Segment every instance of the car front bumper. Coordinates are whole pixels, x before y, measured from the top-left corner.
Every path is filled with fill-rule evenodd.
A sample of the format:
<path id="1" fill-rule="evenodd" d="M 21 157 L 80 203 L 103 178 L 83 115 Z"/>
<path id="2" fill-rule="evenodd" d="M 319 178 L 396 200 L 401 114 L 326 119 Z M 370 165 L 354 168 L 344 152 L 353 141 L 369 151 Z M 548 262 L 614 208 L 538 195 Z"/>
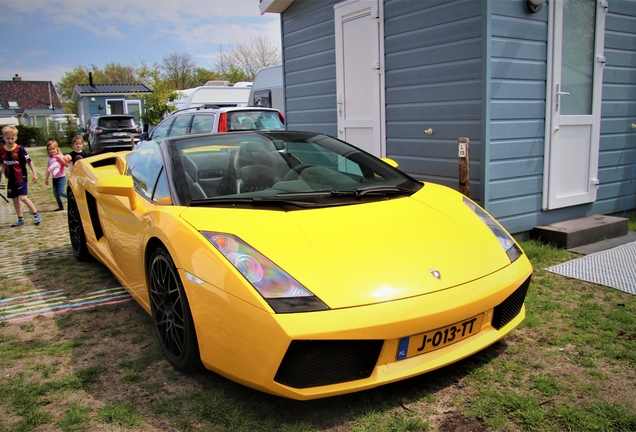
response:
<path id="1" fill-rule="evenodd" d="M 524 298 L 529 285 L 532 269 L 527 259 L 523 257 L 502 270 L 459 287 L 401 300 L 352 308 L 315 312 L 280 314 L 268 313 L 208 284 L 194 285 L 182 276 L 194 319 L 202 362 L 207 368 L 242 384 L 266 392 L 293 399 L 306 400 L 343 394 L 370 388 L 422 374 L 455 362 L 480 351 L 502 338 L 520 324 L 525 317 Z M 458 342 L 414 357 L 398 360 L 398 351 L 403 338 L 446 327 L 481 314 L 483 318 L 479 332 Z"/>

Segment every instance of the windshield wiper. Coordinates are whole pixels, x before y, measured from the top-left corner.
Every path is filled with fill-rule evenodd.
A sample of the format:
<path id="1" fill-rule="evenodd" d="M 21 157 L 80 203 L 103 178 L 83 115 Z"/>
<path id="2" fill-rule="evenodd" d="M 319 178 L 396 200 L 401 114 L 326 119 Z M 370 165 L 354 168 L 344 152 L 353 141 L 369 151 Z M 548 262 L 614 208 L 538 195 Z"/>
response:
<path id="1" fill-rule="evenodd" d="M 273 197 L 250 197 L 240 198 L 211 198 L 191 201 L 191 205 L 195 206 L 208 205 L 213 205 L 217 204 L 221 205 L 234 204 L 269 205 L 291 205 L 301 207 L 311 207 L 316 205 L 311 202 L 288 199 L 284 199 Z"/>
<path id="2" fill-rule="evenodd" d="M 336 197 L 341 196 L 346 196 L 361 197 L 368 194 L 381 195 L 410 195 L 414 193 L 414 191 L 410 189 L 396 186 L 383 186 L 378 185 L 361 188 L 337 190 L 335 189 L 329 189 L 313 191 L 295 192 L 285 192 L 277 193 L 275 197 L 301 197 L 323 196 L 328 195 Z"/>
<path id="3" fill-rule="evenodd" d="M 335 190 L 331 191 L 331 196 L 350 196 L 361 197 L 365 195 L 371 194 L 378 195 L 410 195 L 414 193 L 413 190 L 396 186 L 388 186 L 371 186 L 363 188 L 352 189 L 342 190 Z"/>
<path id="4" fill-rule="evenodd" d="M 306 197 L 310 197 L 330 195 L 334 191 L 330 189 L 325 190 L 308 191 L 288 192 L 282 192 L 278 193 L 273 197 L 300 197 L 298 198 Z"/>

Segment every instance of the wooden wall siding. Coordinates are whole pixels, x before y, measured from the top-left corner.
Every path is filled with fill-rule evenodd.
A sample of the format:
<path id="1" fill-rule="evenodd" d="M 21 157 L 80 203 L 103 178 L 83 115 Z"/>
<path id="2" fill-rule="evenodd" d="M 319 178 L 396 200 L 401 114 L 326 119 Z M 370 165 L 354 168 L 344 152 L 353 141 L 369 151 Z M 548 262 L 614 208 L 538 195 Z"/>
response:
<path id="1" fill-rule="evenodd" d="M 546 87 L 548 19 L 547 7 L 537 14 L 528 14 L 522 1 L 495 1 L 491 3 L 490 80 L 490 115 L 489 180 L 485 207 L 511 232 L 529 230 L 534 226 L 533 221 L 542 209 L 543 167 Z"/>
<path id="2" fill-rule="evenodd" d="M 610 0 L 606 23 L 604 76 L 599 167 L 600 186 L 596 203 L 542 212 L 543 170 L 547 60 L 548 6 L 536 14 L 527 13 L 522 0 L 484 2 L 471 0 L 384 0 L 386 135 L 386 155 L 395 159 L 403 170 L 419 178 L 458 188 L 457 138 L 463 136 L 471 138 L 471 197 L 479 201 L 513 233 L 528 231 L 534 227 L 596 213 L 607 214 L 621 212 L 625 205 L 636 158 L 635 133 L 630 127 L 636 114 L 636 0 Z M 296 0 L 282 15 L 283 45 L 289 128 L 337 134 L 334 17 L 333 5 L 341 0 Z M 422 132 L 429 127 L 435 132 L 429 136 Z M 484 138 L 488 139 L 488 151 L 481 145 Z M 633 195 L 628 209 L 636 208 Z M 488 114 L 489 124 L 483 124 L 484 113 Z M 488 175 L 487 184 L 483 184 L 482 172 Z M 482 38 L 486 30 L 490 35 L 489 41 Z"/>
<path id="3" fill-rule="evenodd" d="M 421 1 L 384 0 L 385 61 L 386 147 L 387 156 L 397 161 L 401 169 L 419 179 L 437 182 L 458 190 L 459 184 L 457 138 L 470 137 L 471 179 L 471 197 L 479 200 L 481 188 L 480 169 L 481 160 L 482 66 L 482 3 L 469 0 Z M 432 128 L 433 135 L 426 135 L 423 131 Z"/>
<path id="4" fill-rule="evenodd" d="M 606 18 L 605 50 L 606 64 L 604 68 L 603 82 L 602 111 L 599 165 L 599 175 L 600 185 L 597 196 L 597 200 L 592 207 L 593 212 L 611 213 L 636 208 L 636 197 L 632 186 L 632 195 L 629 195 L 631 178 L 636 166 L 636 130 L 631 129 L 631 124 L 636 121 L 636 0 L 611 0 Z"/>
<path id="5" fill-rule="evenodd" d="M 511 69 L 512 81 L 508 78 L 492 78 L 491 108 L 492 125 L 491 129 L 489 203 L 488 209 L 512 232 L 525 232 L 533 227 L 594 214 L 609 214 L 622 212 L 628 203 L 627 209 L 636 208 L 636 198 L 627 196 L 636 159 L 635 133 L 630 127 L 636 113 L 636 0 L 611 0 L 606 18 L 605 47 L 606 64 L 604 70 L 599 167 L 600 188 L 595 203 L 545 212 L 541 211 L 542 175 L 542 165 L 538 162 L 543 156 L 544 115 L 536 119 L 520 119 L 494 118 L 505 111 L 499 104 L 505 93 L 519 95 L 525 106 L 536 110 L 538 106 L 530 103 L 545 101 L 545 71 L 539 79 L 524 79 L 518 76 L 519 68 Z M 508 48 L 508 52 L 522 54 L 518 60 L 542 63 L 546 52 L 543 39 L 536 40 L 528 30 L 533 25 L 544 26 L 542 14 L 524 15 L 530 26 L 525 26 L 526 30 L 522 47 Z M 493 62 L 498 62 L 492 71 L 501 74 L 506 61 L 494 57 L 509 57 L 498 45 L 500 39 L 508 41 L 500 32 L 507 27 L 511 32 L 514 26 L 497 26 L 497 22 L 502 22 L 497 15 L 514 18 L 515 14 L 511 12 L 515 2 L 493 2 L 493 41 L 492 46 Z M 523 175 L 517 176 L 515 172 L 523 169 Z M 509 122 L 517 122 L 515 127 Z"/>
<path id="6" fill-rule="evenodd" d="M 282 15 L 283 52 L 286 92 L 286 120 L 288 129 L 305 130 L 337 135 L 336 86 L 335 55 L 334 4 L 341 0 L 296 0 Z"/>

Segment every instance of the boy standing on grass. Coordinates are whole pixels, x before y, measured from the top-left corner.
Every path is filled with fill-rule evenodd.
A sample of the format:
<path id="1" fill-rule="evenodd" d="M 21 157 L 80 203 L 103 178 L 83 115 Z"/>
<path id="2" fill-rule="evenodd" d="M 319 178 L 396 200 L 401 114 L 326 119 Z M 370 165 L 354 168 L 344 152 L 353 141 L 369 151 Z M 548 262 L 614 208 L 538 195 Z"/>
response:
<path id="1" fill-rule="evenodd" d="M 36 208 L 27 196 L 28 192 L 27 186 L 28 178 L 26 167 L 29 164 L 33 177 L 34 184 L 38 180 L 34 165 L 31 159 L 28 155 L 24 147 L 16 143 L 18 132 L 16 126 L 5 126 L 2 130 L 2 137 L 4 141 L 4 145 L 0 147 L 0 162 L 2 162 L 2 169 L 0 172 L 0 182 L 3 174 L 7 177 L 8 181 L 7 190 L 7 196 L 13 200 L 14 207 L 18 218 L 17 222 L 11 225 L 13 227 L 24 225 L 24 222 L 21 203 L 25 204 L 33 214 L 36 226 L 41 223 L 41 218 Z"/>

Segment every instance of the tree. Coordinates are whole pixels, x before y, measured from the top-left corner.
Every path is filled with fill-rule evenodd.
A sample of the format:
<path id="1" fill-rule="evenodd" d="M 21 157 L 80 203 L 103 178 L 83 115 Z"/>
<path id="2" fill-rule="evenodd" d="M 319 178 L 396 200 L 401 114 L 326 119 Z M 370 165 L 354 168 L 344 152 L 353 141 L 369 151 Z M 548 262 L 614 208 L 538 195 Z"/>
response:
<path id="1" fill-rule="evenodd" d="M 139 79 L 136 66 L 125 66 L 115 62 L 110 62 L 104 66 L 103 70 L 99 70 L 96 66 L 92 65 L 91 66 L 94 72 L 93 77 L 94 83 L 113 84 L 120 84 L 137 83 Z"/>
<path id="2" fill-rule="evenodd" d="M 54 84 L 61 101 L 65 112 L 76 113 L 77 115 L 77 103 L 72 101 L 72 96 L 75 85 L 88 83 L 90 69 L 84 66 L 77 66 L 72 70 L 64 74 L 58 83 Z"/>
<path id="3" fill-rule="evenodd" d="M 218 80 L 222 78 L 215 72 L 201 67 L 197 67 L 194 74 L 194 86 L 200 86 L 205 85 L 206 82 L 213 80 Z"/>
<path id="4" fill-rule="evenodd" d="M 187 53 L 174 53 L 163 57 L 163 61 L 160 67 L 163 73 L 164 80 L 167 81 L 168 85 L 174 89 L 184 89 L 194 87 L 196 83 L 195 80 L 195 75 L 197 68 L 197 64 L 193 59 L 191 54 Z"/>
<path id="5" fill-rule="evenodd" d="M 281 54 L 279 49 L 263 36 L 260 35 L 253 39 L 230 45 L 226 52 L 220 48 L 215 65 L 216 71 L 231 82 L 237 82 L 229 77 L 235 76 L 239 70 L 244 74 L 241 80 L 253 81 L 258 70 L 264 67 L 281 63 Z"/>
<path id="6" fill-rule="evenodd" d="M 151 125 L 156 125 L 169 113 L 177 109 L 174 103 L 179 97 L 179 92 L 172 87 L 170 82 L 162 79 L 160 67 L 156 62 L 151 69 L 142 62 L 142 66 L 139 70 L 140 78 L 151 87 L 153 93 L 137 93 L 135 97 L 143 101 L 144 111 L 140 114 L 140 118 L 144 124 Z"/>

